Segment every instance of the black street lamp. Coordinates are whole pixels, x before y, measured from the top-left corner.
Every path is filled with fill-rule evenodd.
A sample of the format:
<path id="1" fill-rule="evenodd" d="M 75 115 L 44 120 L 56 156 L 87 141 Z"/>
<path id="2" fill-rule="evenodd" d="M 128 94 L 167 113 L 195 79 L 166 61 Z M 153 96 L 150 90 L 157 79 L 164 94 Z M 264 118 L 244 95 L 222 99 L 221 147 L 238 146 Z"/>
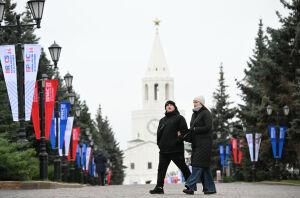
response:
<path id="1" fill-rule="evenodd" d="M 17 74 L 18 94 L 18 98 L 19 120 L 19 126 L 20 124 L 19 131 L 18 142 L 20 143 L 27 142 L 25 128 L 25 111 L 24 88 L 24 64 L 22 56 L 22 46 L 21 41 L 22 29 L 28 28 L 32 28 L 37 25 L 37 28 L 40 28 L 40 24 L 42 17 L 44 6 L 45 0 L 31 0 L 27 2 L 28 6 L 29 6 L 34 19 L 36 22 L 36 24 L 21 24 L 20 19 L 20 14 L 16 15 L 17 24 L 15 25 L 11 25 L 1 26 L 1 23 L 3 19 L 5 7 L 5 3 L 1 0 L 0 3 L 0 28 L 3 29 L 16 29 L 17 31 L 17 47 L 16 54 Z"/>
<path id="2" fill-rule="evenodd" d="M 40 151 L 39 155 L 40 161 L 40 179 L 43 180 L 47 180 L 48 178 L 48 155 L 46 151 L 45 132 L 44 113 L 44 106 L 43 108 L 44 100 L 44 96 L 45 80 L 48 80 L 48 78 L 47 74 L 42 74 L 42 78 L 40 80 L 40 91 L 39 102 L 40 108 L 39 106 L 40 112 L 40 124 L 41 134 Z"/>
<path id="3" fill-rule="evenodd" d="M 58 44 L 55 43 L 55 40 L 54 43 L 48 48 L 53 62 L 54 62 L 54 69 L 58 68 L 57 67 L 57 62 L 59 61 L 61 50 L 62 46 L 61 48 Z"/>
<path id="4" fill-rule="evenodd" d="M 284 116 L 279 116 L 279 112 L 277 110 L 276 113 L 276 128 L 279 127 L 280 127 L 279 124 L 279 120 L 280 118 L 284 118 L 288 116 L 289 112 L 289 107 L 286 105 L 282 108 Z M 280 181 L 280 171 L 278 159 L 279 159 L 278 153 L 279 154 L 276 150 L 275 167 L 275 177 L 276 181 Z M 270 105 L 268 105 L 266 109 L 268 117 L 269 116 L 271 116 L 273 111 L 273 107 Z M 278 144 L 279 140 L 279 138 L 276 138 L 276 144 Z M 277 137 L 277 132 L 275 133 L 276 137 Z"/>

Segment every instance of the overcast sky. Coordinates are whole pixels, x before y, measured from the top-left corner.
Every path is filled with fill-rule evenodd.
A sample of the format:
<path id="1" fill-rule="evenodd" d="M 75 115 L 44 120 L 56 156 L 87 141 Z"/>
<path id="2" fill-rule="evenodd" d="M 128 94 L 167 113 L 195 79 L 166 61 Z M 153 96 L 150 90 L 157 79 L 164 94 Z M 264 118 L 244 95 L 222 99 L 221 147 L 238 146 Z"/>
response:
<path id="1" fill-rule="evenodd" d="M 162 21 L 160 25 L 160 36 L 170 72 L 175 82 L 175 100 L 179 108 L 186 110 L 186 118 L 189 123 L 191 114 L 192 100 L 197 95 L 205 95 L 206 103 L 210 108 L 213 104 L 212 95 L 216 88 L 219 76 L 219 64 L 223 62 L 226 84 L 230 87 L 226 90 L 234 104 L 241 102 L 235 80 L 243 78 L 243 71 L 254 47 L 254 40 L 257 34 L 259 19 L 263 19 L 264 27 L 268 26 L 276 28 L 280 26 L 275 11 L 279 11 L 285 15 L 287 12 L 278 0 L 147 0 L 46 0 L 43 18 L 41 24 L 41 28 L 36 31 L 37 35 L 41 38 L 40 43 L 46 50 L 49 58 L 48 48 L 55 40 L 62 48 L 61 58 L 58 64 L 62 76 L 68 71 L 74 76 L 73 85 L 75 89 L 86 102 L 93 116 L 95 115 L 99 104 L 102 105 L 104 116 L 108 116 L 116 138 L 123 150 L 127 147 L 127 141 L 131 139 L 131 112 L 142 108 L 142 87 L 141 80 L 144 76 L 152 47 L 155 31 L 153 20 L 157 17 Z M 18 0 L 18 11 L 23 11 L 26 0 Z"/>

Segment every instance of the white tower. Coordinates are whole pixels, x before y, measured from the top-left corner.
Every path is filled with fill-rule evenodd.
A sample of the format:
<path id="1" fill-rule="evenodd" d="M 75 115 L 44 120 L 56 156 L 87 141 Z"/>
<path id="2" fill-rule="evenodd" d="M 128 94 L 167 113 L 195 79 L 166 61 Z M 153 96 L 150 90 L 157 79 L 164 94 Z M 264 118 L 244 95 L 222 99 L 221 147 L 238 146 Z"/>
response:
<path id="1" fill-rule="evenodd" d="M 156 183 L 157 170 L 159 157 L 159 150 L 156 143 L 156 134 L 159 120 L 163 117 L 165 112 L 164 105 L 167 100 L 174 100 L 174 80 L 170 75 L 165 57 L 159 36 L 158 26 L 160 22 L 157 18 L 154 22 L 156 27 L 155 37 L 150 58 L 144 78 L 142 80 L 143 98 L 142 96 L 143 104 L 142 109 L 132 112 L 132 140 L 128 142 L 128 147 L 124 152 L 124 164 L 127 168 L 125 170 L 125 177 L 124 184 L 131 184 L 136 183 L 140 184 L 149 182 L 152 183 Z M 172 162 L 167 171 L 167 177 L 171 175 L 178 175 L 179 171 Z"/>

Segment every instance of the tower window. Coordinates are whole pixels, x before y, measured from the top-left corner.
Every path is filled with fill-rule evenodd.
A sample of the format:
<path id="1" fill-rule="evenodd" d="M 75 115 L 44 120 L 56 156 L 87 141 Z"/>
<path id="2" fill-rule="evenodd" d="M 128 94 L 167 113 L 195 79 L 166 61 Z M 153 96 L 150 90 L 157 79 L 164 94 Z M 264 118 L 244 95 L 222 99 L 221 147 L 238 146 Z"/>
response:
<path id="1" fill-rule="evenodd" d="M 145 100 L 148 100 L 148 86 L 149 85 L 145 84 L 145 90 L 144 88 L 145 94 L 144 92 L 145 96 L 144 94 L 145 97 Z"/>
<path id="2" fill-rule="evenodd" d="M 135 164 L 134 163 L 130 163 L 130 168 L 133 169 L 135 168 Z"/>
<path id="3" fill-rule="evenodd" d="M 154 87 L 154 99 L 157 100 L 159 99 L 159 88 L 158 84 L 155 84 Z"/>
<path id="4" fill-rule="evenodd" d="M 154 69 L 157 71 L 158 71 L 158 68 Z"/>
<path id="5" fill-rule="evenodd" d="M 166 84 L 165 87 L 165 99 L 168 100 L 169 98 L 169 84 Z"/>
<path id="6" fill-rule="evenodd" d="M 152 169 L 152 162 L 148 162 L 148 169 Z"/>

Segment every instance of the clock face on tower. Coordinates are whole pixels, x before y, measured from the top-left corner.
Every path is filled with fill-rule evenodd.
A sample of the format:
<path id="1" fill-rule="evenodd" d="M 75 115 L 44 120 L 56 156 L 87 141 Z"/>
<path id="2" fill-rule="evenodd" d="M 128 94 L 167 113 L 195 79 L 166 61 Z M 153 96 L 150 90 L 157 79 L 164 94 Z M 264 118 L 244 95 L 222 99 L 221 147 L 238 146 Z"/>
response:
<path id="1" fill-rule="evenodd" d="M 147 129 L 150 134 L 155 135 L 156 135 L 159 123 L 159 120 L 157 119 L 154 119 L 150 120 L 147 124 Z"/>

